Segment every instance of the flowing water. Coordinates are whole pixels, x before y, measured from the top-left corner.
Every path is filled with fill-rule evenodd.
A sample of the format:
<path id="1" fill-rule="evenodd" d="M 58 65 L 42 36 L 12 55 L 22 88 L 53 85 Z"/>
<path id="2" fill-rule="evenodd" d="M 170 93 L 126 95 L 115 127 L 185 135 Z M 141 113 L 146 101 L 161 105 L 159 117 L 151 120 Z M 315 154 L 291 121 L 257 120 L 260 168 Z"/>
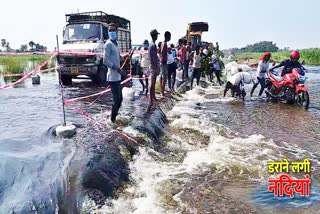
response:
<path id="1" fill-rule="evenodd" d="M 55 73 L 41 75 L 41 85 L 32 86 L 30 80 L 14 88 L 0 91 L 0 117 L 2 125 L 0 127 L 0 207 L 1 213 L 52 213 L 57 212 L 64 213 L 80 209 L 85 213 L 271 213 L 311 213 L 319 210 L 320 195 L 319 174 L 320 111 L 320 67 L 309 68 L 307 85 L 310 90 L 311 106 L 307 112 L 301 108 L 280 103 L 269 103 L 262 99 L 248 100 L 244 103 L 236 99 L 221 97 L 223 88 L 204 84 L 179 96 L 175 95 L 173 101 L 159 110 L 148 110 L 147 99 L 139 93 L 139 84 L 135 82 L 133 87 L 124 89 L 124 101 L 119 118 L 122 124 L 118 130 L 137 139 L 142 139 L 146 146 L 135 147 L 127 159 L 120 150 L 117 143 L 109 138 L 113 129 L 109 123 L 110 99 L 109 95 L 101 97 L 95 104 L 88 106 L 81 101 L 78 106 L 91 114 L 99 121 L 106 124 L 108 128 L 102 129 L 93 123 L 87 123 L 86 119 L 72 110 L 67 109 L 67 119 L 79 126 L 77 136 L 70 140 L 63 140 L 53 137 L 53 128 L 62 122 L 60 90 Z M 267 181 L 270 176 L 267 170 L 267 161 L 280 161 L 285 157 L 294 162 L 308 157 L 313 164 L 311 198 L 275 199 L 272 193 L 267 192 Z M 102 89 L 93 86 L 88 82 L 80 81 L 65 89 L 67 98 L 91 94 Z M 110 179 L 111 187 L 90 178 L 86 183 L 89 165 L 99 163 L 106 178 Z M 100 197 L 100 202 L 86 189 L 95 190 L 93 195 L 109 194 L 110 198 Z M 117 191 L 109 191 L 112 186 Z"/>

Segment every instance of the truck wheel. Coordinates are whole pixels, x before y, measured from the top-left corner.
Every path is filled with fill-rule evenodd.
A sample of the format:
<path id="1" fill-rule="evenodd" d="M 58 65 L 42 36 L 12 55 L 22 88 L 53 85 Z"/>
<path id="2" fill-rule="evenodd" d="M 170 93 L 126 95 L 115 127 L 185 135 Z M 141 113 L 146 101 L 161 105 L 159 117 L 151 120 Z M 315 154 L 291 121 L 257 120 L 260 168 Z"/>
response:
<path id="1" fill-rule="evenodd" d="M 92 77 L 92 81 L 95 83 L 100 84 L 102 84 L 106 82 L 106 76 L 107 72 L 105 67 L 103 66 L 99 66 L 98 71 L 96 76 Z"/>
<path id="2" fill-rule="evenodd" d="M 72 85 L 72 77 L 69 75 L 61 75 L 61 81 L 62 85 Z"/>

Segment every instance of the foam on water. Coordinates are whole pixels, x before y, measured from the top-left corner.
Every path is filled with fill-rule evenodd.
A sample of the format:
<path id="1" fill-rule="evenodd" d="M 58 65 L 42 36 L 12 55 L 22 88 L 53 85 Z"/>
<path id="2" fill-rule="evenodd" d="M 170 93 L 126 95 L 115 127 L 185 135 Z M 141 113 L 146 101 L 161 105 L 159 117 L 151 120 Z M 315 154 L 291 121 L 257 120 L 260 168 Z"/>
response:
<path id="1" fill-rule="evenodd" d="M 180 200 L 179 195 L 183 191 L 184 185 L 196 175 L 200 175 L 204 173 L 209 173 L 218 175 L 223 174 L 225 179 L 230 179 L 237 178 L 260 183 L 264 185 L 270 177 L 267 168 L 267 161 L 278 161 L 283 159 L 283 152 L 291 153 L 295 158 L 301 158 L 306 156 L 316 158 L 297 146 L 283 143 L 279 146 L 272 141 L 272 139 L 268 139 L 261 135 L 248 135 L 245 137 L 239 137 L 237 133 L 220 124 L 215 123 L 212 119 L 218 116 L 213 110 L 201 108 L 201 103 L 208 102 L 234 102 L 235 98 L 224 98 L 220 97 L 211 99 L 205 98 L 205 95 L 221 93 L 222 89 L 210 87 L 206 88 L 195 87 L 193 90 L 187 92 L 183 97 L 182 101 L 178 102 L 170 112 L 166 113 L 170 122 L 169 129 L 178 130 L 173 133 L 169 131 L 166 136 L 168 139 L 165 146 L 169 151 L 169 155 L 176 156 L 182 155 L 182 159 L 168 159 L 168 154 L 164 154 L 157 152 L 150 148 L 140 148 L 139 152 L 130 164 L 130 179 L 131 183 L 125 188 L 118 199 L 110 199 L 105 206 L 98 210 L 98 212 L 107 213 L 133 213 L 137 214 L 148 213 L 180 213 L 185 205 Z M 134 136 L 140 136 L 139 132 L 130 127 L 123 131 Z M 198 134 L 196 140 L 183 132 L 185 130 L 191 130 L 192 134 Z M 203 137 L 207 137 L 208 142 L 202 142 Z M 175 201 L 174 205 L 169 205 L 171 200 Z"/>
<path id="2" fill-rule="evenodd" d="M 23 207 L 29 204 L 31 210 L 34 202 L 38 203 L 42 206 L 46 200 L 54 206 L 57 202 L 54 196 L 56 192 L 56 184 L 60 182 L 66 182 L 64 176 L 76 149 L 72 146 L 68 146 L 68 151 L 66 156 L 63 156 L 61 149 L 67 145 L 60 143 L 52 143 L 45 146 L 33 146 L 30 150 L 25 152 L 5 153 L 0 153 L 1 167 L 1 175 L 0 173 L 1 180 L 8 180 L 6 178 L 15 178 L 2 193 L 2 200 L 0 204 L 0 209 L 5 213 L 10 213 L 14 210 L 19 212 L 26 207 Z M 47 192 L 55 192 L 51 195 Z M 13 164 L 15 168 L 11 167 Z"/>
<path id="3" fill-rule="evenodd" d="M 124 87 L 122 90 L 122 94 L 123 94 L 124 101 L 128 100 L 132 100 L 136 95 L 137 97 L 137 92 L 138 94 L 137 90 L 136 90 L 133 88 Z"/>

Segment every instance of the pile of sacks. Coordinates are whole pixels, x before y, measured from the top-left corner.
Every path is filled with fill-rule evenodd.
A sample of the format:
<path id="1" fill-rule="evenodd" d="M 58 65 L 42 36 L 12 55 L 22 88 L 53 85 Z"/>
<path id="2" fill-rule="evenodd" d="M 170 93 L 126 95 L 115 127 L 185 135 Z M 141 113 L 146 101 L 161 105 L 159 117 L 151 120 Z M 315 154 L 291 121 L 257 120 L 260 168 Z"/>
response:
<path id="1" fill-rule="evenodd" d="M 235 59 L 233 55 L 232 55 L 228 57 L 228 64 L 226 64 L 225 68 L 227 81 L 234 85 L 234 86 L 239 85 L 242 79 L 245 84 L 249 84 L 253 82 L 253 79 L 249 71 L 252 70 L 248 65 L 242 64 L 238 64 Z"/>

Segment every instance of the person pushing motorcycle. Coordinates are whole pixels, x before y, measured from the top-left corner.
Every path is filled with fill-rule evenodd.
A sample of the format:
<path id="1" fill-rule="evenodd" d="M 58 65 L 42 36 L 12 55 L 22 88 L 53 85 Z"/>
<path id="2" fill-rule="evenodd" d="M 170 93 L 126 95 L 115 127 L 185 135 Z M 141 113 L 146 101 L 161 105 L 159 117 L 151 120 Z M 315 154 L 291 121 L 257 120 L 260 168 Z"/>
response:
<path id="1" fill-rule="evenodd" d="M 253 86 L 252 90 L 251 91 L 251 97 L 252 97 L 254 92 L 256 88 L 260 83 L 261 86 L 261 90 L 260 88 L 259 96 L 262 96 L 263 92 L 265 88 L 265 86 L 266 78 L 265 80 L 266 73 L 269 68 L 269 64 L 271 56 L 271 53 L 269 52 L 265 52 L 263 56 L 259 62 L 256 75 L 257 77 L 257 79 Z"/>
<path id="2" fill-rule="evenodd" d="M 275 69 L 277 68 L 284 67 L 282 71 L 281 76 L 284 76 L 285 74 L 292 73 L 292 70 L 295 68 L 301 68 L 302 65 L 297 61 L 300 59 L 300 55 L 299 51 L 292 51 L 290 57 L 290 59 L 285 60 L 278 65 L 270 69 L 271 72 Z"/>

